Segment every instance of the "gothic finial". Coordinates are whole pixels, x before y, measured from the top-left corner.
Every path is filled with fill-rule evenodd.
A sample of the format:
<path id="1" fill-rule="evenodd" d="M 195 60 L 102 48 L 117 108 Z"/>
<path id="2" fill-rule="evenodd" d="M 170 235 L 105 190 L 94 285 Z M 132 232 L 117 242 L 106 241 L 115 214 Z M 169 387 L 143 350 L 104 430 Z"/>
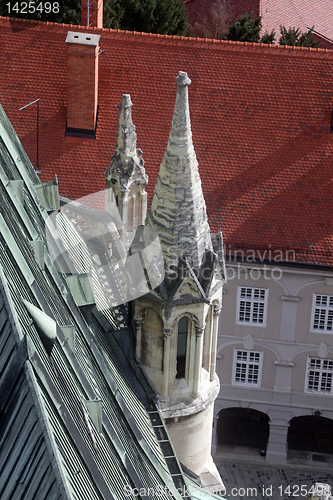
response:
<path id="1" fill-rule="evenodd" d="M 123 94 L 122 98 L 121 105 L 116 105 L 117 108 L 122 108 L 120 107 L 126 108 L 131 107 L 133 105 L 132 103 L 130 94 Z"/>
<path id="2" fill-rule="evenodd" d="M 188 97 L 188 86 L 192 83 L 186 72 L 181 72 L 181 70 L 175 80 L 177 86 L 177 92 L 175 106 L 172 121 L 172 125 L 169 138 L 167 150 L 169 155 L 181 157 L 189 157 L 195 154 L 193 149 L 191 128 Z"/>
<path id="3" fill-rule="evenodd" d="M 130 94 L 123 94 L 120 105 L 116 106 L 119 110 L 119 114 L 117 138 L 116 150 L 114 155 L 105 174 L 105 178 L 107 187 L 106 202 L 106 211 L 114 214 L 114 204 L 116 204 L 119 212 L 122 223 L 118 221 L 119 229 L 122 233 L 123 240 L 129 245 L 129 239 L 127 240 L 127 234 L 131 234 L 132 237 L 137 226 L 143 224 L 146 216 L 147 196 L 145 189 L 148 179 L 144 169 L 144 161 L 142 157 L 142 151 L 136 148 L 136 144 L 137 136 L 135 130 L 135 126 L 132 121 L 131 110 L 132 104 Z"/>
<path id="4" fill-rule="evenodd" d="M 175 80 L 176 84 L 179 86 L 183 87 L 187 86 L 191 84 L 191 81 L 186 72 L 179 71 L 179 73 Z"/>
<path id="5" fill-rule="evenodd" d="M 121 104 L 116 106 L 119 108 L 119 119 L 118 123 L 117 144 L 116 154 L 122 154 L 126 156 L 134 156 L 136 152 L 136 142 L 137 136 L 135 132 L 135 127 L 132 121 L 131 113 L 131 109 L 132 105 L 131 98 L 129 94 L 123 94 Z"/>

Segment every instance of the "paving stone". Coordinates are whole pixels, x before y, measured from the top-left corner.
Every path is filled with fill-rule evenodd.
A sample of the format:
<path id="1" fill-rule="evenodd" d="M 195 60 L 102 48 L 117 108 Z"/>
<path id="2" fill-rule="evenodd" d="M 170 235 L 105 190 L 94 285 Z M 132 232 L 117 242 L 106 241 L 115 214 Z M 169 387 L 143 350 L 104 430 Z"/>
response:
<path id="1" fill-rule="evenodd" d="M 220 458 L 215 461 L 216 465 L 224 483 L 226 490 L 225 498 L 237 500 L 253 499 L 292 500 L 306 498 L 306 494 L 315 483 L 318 482 L 330 485 L 333 491 L 333 468 L 325 468 L 311 467 L 293 464 L 283 466 L 279 465 L 275 466 L 258 462 L 247 463 L 246 461 L 231 462 L 231 459 Z M 301 491 L 301 485 L 305 486 Z"/>

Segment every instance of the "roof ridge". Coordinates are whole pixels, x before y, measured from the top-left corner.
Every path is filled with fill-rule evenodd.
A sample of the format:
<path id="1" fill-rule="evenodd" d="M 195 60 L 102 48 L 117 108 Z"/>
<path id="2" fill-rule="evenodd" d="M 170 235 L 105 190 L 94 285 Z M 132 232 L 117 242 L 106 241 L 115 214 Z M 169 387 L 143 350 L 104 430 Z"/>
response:
<path id="1" fill-rule="evenodd" d="M 149 33 L 137 31 L 124 30 L 109 28 L 104 28 L 90 27 L 79 25 L 61 23 L 41 21 L 0 16 L 0 20 L 12 21 L 40 25 L 77 29 L 84 30 L 88 30 L 113 33 L 122 34 L 128 34 L 136 36 L 160 38 L 171 40 L 186 40 L 193 43 L 232 45 L 253 47 L 267 50 L 274 49 L 294 51 L 295 50 L 304 53 L 310 52 L 325 53 L 333 53 L 333 50 L 325 48 L 326 49 L 307 47 L 299 47 L 286 45 L 272 44 L 267 44 L 260 42 L 248 42 L 225 40 L 221 40 L 206 38 L 184 36 Z"/>
<path id="2" fill-rule="evenodd" d="M 14 18 L 7 16 L 0 16 L 0 21 L 4 20 L 12 22 L 17 22 L 34 24 L 48 26 L 66 27 L 73 28 L 77 28 L 85 30 L 101 31 L 103 30 L 110 31 L 106 28 L 99 28 L 91 26 L 86 26 L 73 24 L 61 23 L 46 21 L 35 20 L 31 19 L 19 18 Z M 114 30 L 112 31 L 116 31 L 118 30 Z"/>

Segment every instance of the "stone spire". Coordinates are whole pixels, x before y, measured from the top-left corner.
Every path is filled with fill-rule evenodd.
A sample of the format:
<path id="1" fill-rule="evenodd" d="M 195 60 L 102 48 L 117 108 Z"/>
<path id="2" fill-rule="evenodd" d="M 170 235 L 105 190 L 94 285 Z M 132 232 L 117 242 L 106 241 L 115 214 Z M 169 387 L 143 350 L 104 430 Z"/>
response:
<path id="1" fill-rule="evenodd" d="M 121 103 L 122 104 L 115 106 L 119 108 L 119 115 L 118 128 L 116 149 L 115 156 L 118 154 L 128 158 L 135 156 L 136 152 L 136 144 L 137 136 L 135 131 L 135 127 L 132 121 L 131 110 L 132 105 L 131 98 L 129 94 L 123 94 Z"/>
<path id="2" fill-rule="evenodd" d="M 131 181 L 130 177 L 135 167 L 139 169 L 142 175 L 145 186 L 147 183 L 147 177 L 143 169 L 144 163 L 142 159 L 142 151 L 136 148 L 137 135 L 135 131 L 135 126 L 132 121 L 131 110 L 132 104 L 130 94 L 123 94 L 121 104 L 116 106 L 119 108 L 119 114 L 117 138 L 116 150 L 106 173 L 105 174 L 106 182 L 110 181 L 114 174 L 119 177 L 121 190 L 125 191 Z"/>
<path id="3" fill-rule="evenodd" d="M 145 172 L 141 149 L 136 149 L 136 143 L 137 137 L 131 115 L 132 102 L 129 94 L 124 94 L 119 108 L 119 117 L 116 150 L 108 169 L 105 174 L 105 178 L 108 190 L 110 193 L 108 203 L 116 203 L 122 220 L 122 230 L 124 234 L 128 231 L 134 231 L 138 224 L 143 224 L 146 216 L 147 200 L 147 195 L 145 189 L 148 181 L 148 177 Z"/>
<path id="4" fill-rule="evenodd" d="M 174 262 L 175 254 L 186 256 L 191 266 L 199 269 L 206 249 L 212 250 L 212 245 L 206 211 L 206 207 L 202 191 L 198 168 L 198 164 L 193 146 L 190 121 L 188 97 L 188 87 L 191 82 L 186 73 L 180 71 L 176 81 L 177 87 L 177 95 L 168 144 L 163 157 L 155 187 L 154 195 L 151 208 L 147 215 L 146 225 L 153 227 L 158 233 L 165 261 L 167 274 L 170 263 Z"/>

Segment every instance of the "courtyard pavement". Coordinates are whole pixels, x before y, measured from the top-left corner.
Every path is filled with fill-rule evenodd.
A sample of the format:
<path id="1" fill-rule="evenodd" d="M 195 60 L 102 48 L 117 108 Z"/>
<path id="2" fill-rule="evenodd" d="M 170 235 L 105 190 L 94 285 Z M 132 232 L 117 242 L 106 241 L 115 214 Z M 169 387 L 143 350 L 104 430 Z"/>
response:
<path id="1" fill-rule="evenodd" d="M 240 459 L 237 455 L 233 456 L 226 454 L 219 454 L 214 460 L 226 488 L 226 492 L 223 497 L 227 499 L 239 500 L 254 499 L 292 500 L 311 498 L 312 488 L 316 482 L 327 484 L 331 487 L 333 493 L 333 467 L 326 464 L 313 466 L 296 464 L 276 465 L 278 466 L 267 464 L 263 459 L 256 460 L 250 456 L 244 456 Z"/>

